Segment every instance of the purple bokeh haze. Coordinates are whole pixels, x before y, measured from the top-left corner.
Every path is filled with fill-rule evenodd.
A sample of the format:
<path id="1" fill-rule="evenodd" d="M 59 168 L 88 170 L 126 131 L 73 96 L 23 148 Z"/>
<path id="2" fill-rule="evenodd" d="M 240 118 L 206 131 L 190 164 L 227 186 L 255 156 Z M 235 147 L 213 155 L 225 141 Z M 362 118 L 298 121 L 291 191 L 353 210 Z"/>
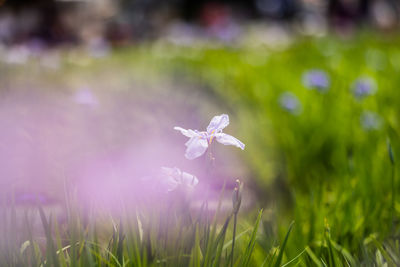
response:
<path id="1" fill-rule="evenodd" d="M 156 177 L 161 166 L 176 167 L 198 176 L 199 182 L 192 194 L 194 202 L 208 195 L 216 198 L 225 178 L 233 183 L 239 173 L 229 173 L 230 162 L 238 161 L 232 152 L 216 159 L 219 167 L 210 173 L 205 155 L 195 161 L 188 161 L 184 156 L 184 138 L 171 128 L 178 123 L 201 128 L 207 125 L 207 119 L 199 125 L 200 115 L 196 121 L 192 121 L 193 113 L 176 111 L 183 107 L 174 103 L 160 107 L 155 99 L 138 99 L 132 95 L 90 91 L 91 97 L 96 99 L 96 105 L 83 105 L 76 102 L 76 92 L 50 92 L 21 90 L 11 93 L 5 93 L 0 102 L 0 124 L 2 128 L 0 135 L 0 158 L 3 164 L 0 181 L 3 195 L 15 193 L 22 205 L 38 201 L 43 204 L 49 202 L 62 204 L 65 186 L 76 192 L 80 205 L 89 206 L 95 203 L 97 208 L 112 209 L 122 202 L 134 204 L 136 200 L 151 197 L 154 202 L 164 197 L 160 192 L 154 190 L 154 184 L 142 182 L 144 177 Z M 192 114 L 186 119 L 183 114 Z"/>

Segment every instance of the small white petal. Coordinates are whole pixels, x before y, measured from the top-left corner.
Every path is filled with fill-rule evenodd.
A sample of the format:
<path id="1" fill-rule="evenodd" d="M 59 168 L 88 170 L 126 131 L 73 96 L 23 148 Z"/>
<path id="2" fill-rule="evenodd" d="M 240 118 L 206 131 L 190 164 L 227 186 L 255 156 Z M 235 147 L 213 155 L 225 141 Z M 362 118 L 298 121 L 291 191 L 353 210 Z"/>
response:
<path id="1" fill-rule="evenodd" d="M 175 168 L 162 167 L 161 170 L 161 178 L 162 178 L 160 182 L 161 186 L 169 192 L 176 190 L 179 187 L 185 187 L 189 189 L 193 189 L 198 183 L 198 181 L 197 177 L 189 173 L 181 171 L 181 170 L 175 167 Z"/>
<path id="2" fill-rule="evenodd" d="M 164 182 L 164 186 L 165 186 L 168 192 L 174 191 L 179 185 L 177 181 L 173 178 L 168 176 Z"/>
<path id="3" fill-rule="evenodd" d="M 185 152 L 185 157 L 190 160 L 197 158 L 204 154 L 208 147 L 208 142 L 207 140 L 200 137 L 194 136 L 196 137 L 192 137 L 185 145 L 187 146 L 186 154 Z"/>
<path id="4" fill-rule="evenodd" d="M 195 187 L 198 183 L 199 182 L 196 176 L 193 175 L 186 172 L 182 172 L 181 176 L 182 182 L 182 184 L 191 188 Z"/>
<path id="5" fill-rule="evenodd" d="M 170 176 L 177 172 L 177 168 L 161 167 L 161 173 L 164 175 L 170 175 Z"/>
<path id="6" fill-rule="evenodd" d="M 190 138 L 195 136 L 199 136 L 198 132 L 197 134 L 196 131 L 189 129 L 187 129 L 187 130 L 180 127 L 174 127 L 174 130 L 176 130 L 180 131 L 183 135 L 188 137 Z"/>
<path id="7" fill-rule="evenodd" d="M 230 135 L 223 133 L 219 133 L 215 134 L 215 137 L 218 142 L 225 145 L 232 145 L 242 149 L 243 151 L 245 147 L 245 146 L 243 143 L 234 137 Z"/>
<path id="8" fill-rule="evenodd" d="M 161 167 L 162 180 L 160 182 L 163 188 L 167 188 L 165 189 L 169 192 L 175 190 L 178 186 L 179 184 L 176 178 L 178 176 L 179 178 L 180 174 L 180 170 L 176 168 Z"/>
<path id="9" fill-rule="evenodd" d="M 221 114 L 223 115 L 215 116 L 213 117 L 210 123 L 207 128 L 207 132 L 210 134 L 213 132 L 219 132 L 223 129 L 229 125 L 229 116 L 225 114 Z"/>

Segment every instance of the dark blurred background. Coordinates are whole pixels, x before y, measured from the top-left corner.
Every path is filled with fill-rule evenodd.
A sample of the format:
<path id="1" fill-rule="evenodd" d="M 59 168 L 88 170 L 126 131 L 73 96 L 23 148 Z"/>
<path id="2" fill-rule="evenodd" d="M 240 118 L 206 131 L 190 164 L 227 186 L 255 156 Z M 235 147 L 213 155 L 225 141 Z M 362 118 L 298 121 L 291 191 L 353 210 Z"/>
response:
<path id="1" fill-rule="evenodd" d="M 4 45 L 29 44 L 34 47 L 65 45 L 88 44 L 94 46 L 101 46 L 106 44 L 120 45 L 158 38 L 170 33 L 189 34 L 215 37 L 229 42 L 235 34 L 248 23 L 262 23 L 277 24 L 310 34 L 321 33 L 321 31 L 332 31 L 346 35 L 360 27 L 375 28 L 384 31 L 397 31 L 399 24 L 399 16 L 400 2 L 396 0 L 212 0 L 200 0 L 196 1 L 186 0 L 75 0 L 0 0 L 0 42 Z"/>

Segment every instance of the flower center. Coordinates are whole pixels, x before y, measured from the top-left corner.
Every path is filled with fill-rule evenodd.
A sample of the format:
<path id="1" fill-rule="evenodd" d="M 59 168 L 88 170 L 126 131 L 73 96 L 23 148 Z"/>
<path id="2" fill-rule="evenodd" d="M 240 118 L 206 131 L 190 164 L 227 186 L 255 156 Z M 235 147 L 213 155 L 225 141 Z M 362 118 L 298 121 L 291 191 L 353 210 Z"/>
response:
<path id="1" fill-rule="evenodd" d="M 211 137 L 209 139 L 209 144 L 210 146 L 212 142 L 214 138 L 214 136 L 215 130 L 213 130 L 210 134 Z"/>

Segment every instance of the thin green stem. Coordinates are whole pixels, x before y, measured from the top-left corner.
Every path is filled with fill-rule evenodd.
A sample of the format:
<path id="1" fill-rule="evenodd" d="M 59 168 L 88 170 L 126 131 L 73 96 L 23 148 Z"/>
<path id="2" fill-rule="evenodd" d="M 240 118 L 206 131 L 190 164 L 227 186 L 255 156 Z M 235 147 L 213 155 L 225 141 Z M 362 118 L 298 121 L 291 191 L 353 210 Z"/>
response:
<path id="1" fill-rule="evenodd" d="M 395 183 L 395 167 L 392 163 L 392 170 L 391 181 L 392 191 L 391 208 L 391 213 L 392 225 L 394 228 L 394 224 L 395 208 L 396 194 Z"/>
<path id="2" fill-rule="evenodd" d="M 236 235 L 237 218 L 237 213 L 234 213 L 234 217 L 233 232 L 232 242 L 231 257 L 231 267 L 233 267 L 234 259 L 234 250 Z"/>

